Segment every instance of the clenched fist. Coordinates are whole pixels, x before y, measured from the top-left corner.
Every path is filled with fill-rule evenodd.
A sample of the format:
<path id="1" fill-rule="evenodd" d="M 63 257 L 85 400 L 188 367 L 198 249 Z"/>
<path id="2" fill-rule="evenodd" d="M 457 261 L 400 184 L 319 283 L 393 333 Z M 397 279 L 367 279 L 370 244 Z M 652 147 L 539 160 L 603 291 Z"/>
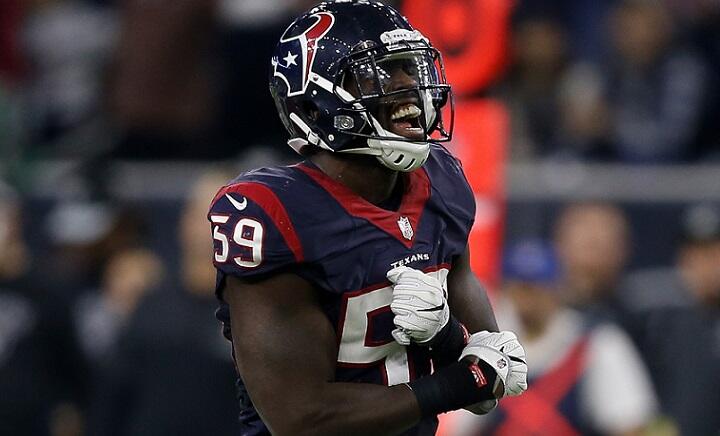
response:
<path id="1" fill-rule="evenodd" d="M 513 332 L 508 331 L 496 332 L 481 331 L 472 335 L 468 344 L 462 352 L 460 359 L 468 359 L 472 361 L 482 360 L 494 369 L 497 374 L 495 390 L 499 399 L 506 395 L 513 396 L 522 394 L 527 388 L 527 375 L 528 369 L 524 349 Z M 485 401 L 466 408 L 475 414 L 483 414 L 495 407 L 497 401 Z"/>
<path id="2" fill-rule="evenodd" d="M 448 322 L 450 313 L 447 303 L 447 294 L 439 280 L 421 271 L 401 265 L 387 272 L 387 277 L 393 285 L 393 295 L 391 309 L 395 316 L 394 323 L 397 328 L 392 333 L 394 339 L 402 345 L 408 345 L 413 342 L 426 346 Z"/>

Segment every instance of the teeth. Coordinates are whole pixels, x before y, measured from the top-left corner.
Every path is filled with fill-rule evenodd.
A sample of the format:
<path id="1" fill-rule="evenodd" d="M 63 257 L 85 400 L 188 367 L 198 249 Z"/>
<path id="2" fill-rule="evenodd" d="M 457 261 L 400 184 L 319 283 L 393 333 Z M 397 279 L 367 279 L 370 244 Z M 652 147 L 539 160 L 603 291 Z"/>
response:
<path id="1" fill-rule="evenodd" d="M 422 112 L 416 105 L 412 104 L 408 104 L 401 107 L 391 115 L 391 120 L 395 121 L 396 120 L 406 118 L 416 118 L 420 116 Z"/>

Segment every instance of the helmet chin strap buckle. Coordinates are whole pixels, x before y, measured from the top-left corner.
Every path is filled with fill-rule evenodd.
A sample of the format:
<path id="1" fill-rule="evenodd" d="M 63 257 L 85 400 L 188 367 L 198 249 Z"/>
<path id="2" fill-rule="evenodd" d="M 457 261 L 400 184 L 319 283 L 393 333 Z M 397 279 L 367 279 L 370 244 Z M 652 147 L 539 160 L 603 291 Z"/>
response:
<path id="1" fill-rule="evenodd" d="M 321 138 L 315 133 L 311 131 L 310 130 L 307 134 L 307 140 L 309 143 L 317 146 L 318 145 L 322 142 Z"/>

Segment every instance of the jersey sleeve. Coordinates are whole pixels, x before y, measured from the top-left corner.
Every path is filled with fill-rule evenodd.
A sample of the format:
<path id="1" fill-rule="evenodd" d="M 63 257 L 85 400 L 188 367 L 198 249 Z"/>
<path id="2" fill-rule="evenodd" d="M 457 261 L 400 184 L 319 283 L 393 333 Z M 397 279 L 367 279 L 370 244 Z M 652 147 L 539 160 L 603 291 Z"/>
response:
<path id="1" fill-rule="evenodd" d="M 211 227 L 214 248 L 213 261 L 218 273 L 216 288 L 217 295 L 221 298 L 226 276 L 232 275 L 244 280 L 253 281 L 288 268 L 303 261 L 302 247 L 294 226 L 282 202 L 269 186 L 256 182 L 239 182 L 222 188 L 216 195 L 211 205 L 208 217 Z"/>

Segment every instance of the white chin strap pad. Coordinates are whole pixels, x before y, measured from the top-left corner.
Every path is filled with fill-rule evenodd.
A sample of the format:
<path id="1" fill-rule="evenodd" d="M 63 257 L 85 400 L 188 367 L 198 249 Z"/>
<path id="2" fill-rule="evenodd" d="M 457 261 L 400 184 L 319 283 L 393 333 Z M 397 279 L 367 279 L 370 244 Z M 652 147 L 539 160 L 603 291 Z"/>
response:
<path id="1" fill-rule="evenodd" d="M 379 149 L 382 153 L 376 157 L 383 165 L 393 170 L 405 172 L 410 172 L 416 170 L 424 164 L 429 154 L 430 144 L 426 142 L 418 143 L 399 141 L 375 139 L 368 139 L 368 144 L 370 148 Z"/>
<path id="2" fill-rule="evenodd" d="M 381 154 L 376 157 L 383 165 L 395 171 L 410 172 L 416 170 L 424 164 L 428 157 L 430 149 L 430 142 L 408 142 L 402 137 L 386 130 L 380 124 L 374 117 L 371 117 L 373 124 L 379 135 L 386 137 L 396 137 L 400 140 L 370 138 L 367 140 L 368 146 L 372 149 L 380 150 Z"/>

